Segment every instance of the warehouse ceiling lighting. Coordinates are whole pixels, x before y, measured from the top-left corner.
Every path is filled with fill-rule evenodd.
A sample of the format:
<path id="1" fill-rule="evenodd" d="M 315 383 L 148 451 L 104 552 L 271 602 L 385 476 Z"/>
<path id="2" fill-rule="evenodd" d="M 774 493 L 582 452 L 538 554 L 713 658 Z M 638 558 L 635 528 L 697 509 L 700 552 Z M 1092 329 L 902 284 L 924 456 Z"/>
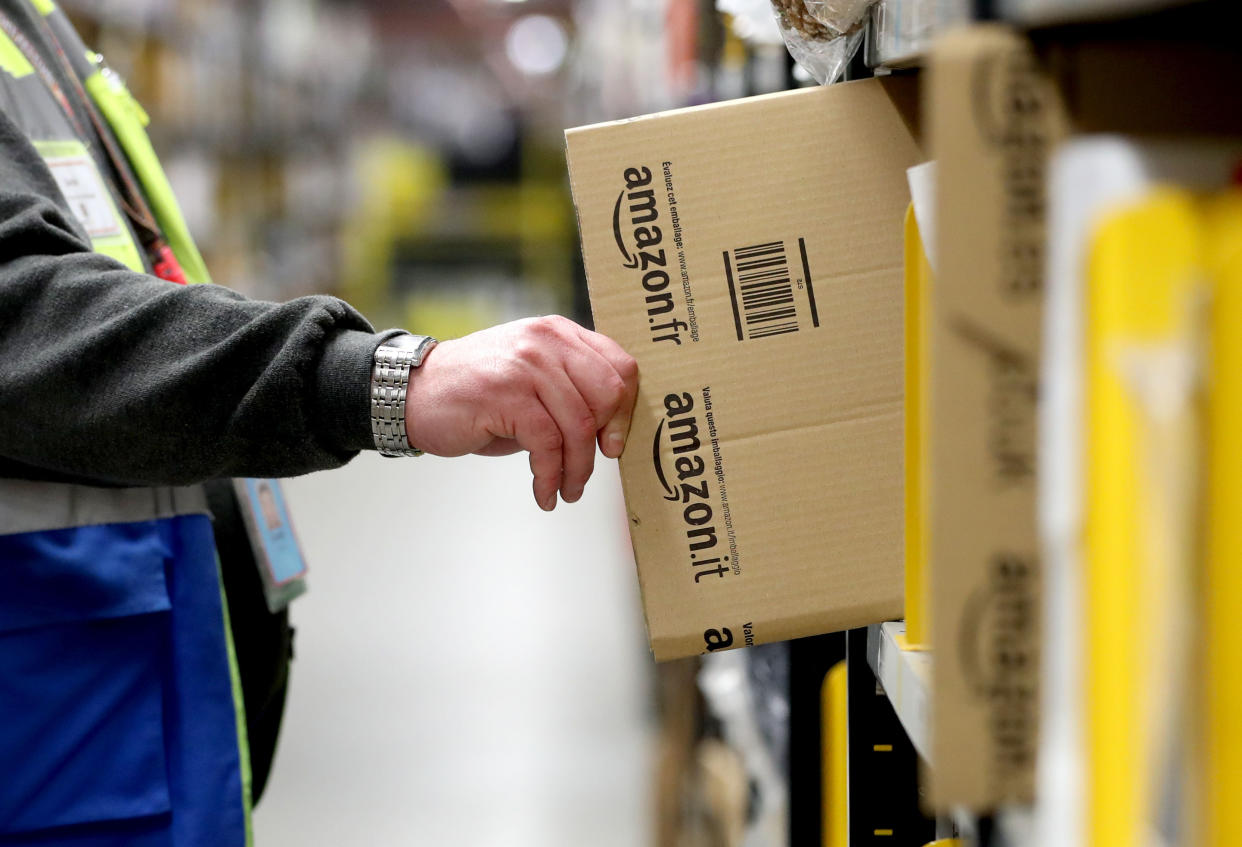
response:
<path id="1" fill-rule="evenodd" d="M 528 76 L 544 76 L 555 72 L 562 66 L 568 51 L 568 35 L 562 23 L 555 18 L 545 15 L 527 15 L 516 20 L 507 32 L 505 39 L 505 49 L 507 57 L 514 67 Z"/>

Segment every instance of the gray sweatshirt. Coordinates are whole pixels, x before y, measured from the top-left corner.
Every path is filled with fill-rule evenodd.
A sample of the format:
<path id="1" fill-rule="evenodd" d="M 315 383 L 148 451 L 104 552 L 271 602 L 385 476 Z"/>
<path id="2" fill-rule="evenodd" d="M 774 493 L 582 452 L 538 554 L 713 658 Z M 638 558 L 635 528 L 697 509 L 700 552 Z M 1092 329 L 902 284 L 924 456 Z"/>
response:
<path id="1" fill-rule="evenodd" d="M 108 257 L 91 252 L 89 241 L 68 209 L 44 161 L 7 115 L 0 111 L 0 477 L 88 482 L 107 485 L 184 484 L 225 476 L 288 476 L 341 465 L 372 443 L 369 419 L 369 379 L 373 350 L 392 332 L 377 334 L 358 312 L 332 296 L 303 297 L 284 304 L 255 301 L 213 285 L 181 286 L 131 271 Z"/>

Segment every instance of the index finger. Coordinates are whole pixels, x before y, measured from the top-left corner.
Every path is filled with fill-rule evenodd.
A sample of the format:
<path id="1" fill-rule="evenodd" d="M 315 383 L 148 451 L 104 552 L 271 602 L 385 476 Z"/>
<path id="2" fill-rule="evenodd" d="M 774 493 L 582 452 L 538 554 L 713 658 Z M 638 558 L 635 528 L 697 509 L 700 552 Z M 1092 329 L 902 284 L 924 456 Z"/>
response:
<path id="1" fill-rule="evenodd" d="M 610 458 L 616 458 L 621 455 L 629 429 L 639 383 L 639 370 L 636 360 L 611 338 L 579 327 L 578 334 L 582 341 L 606 359 L 621 378 L 623 385 L 622 394 L 612 417 L 599 431 L 598 440 L 601 451 Z"/>

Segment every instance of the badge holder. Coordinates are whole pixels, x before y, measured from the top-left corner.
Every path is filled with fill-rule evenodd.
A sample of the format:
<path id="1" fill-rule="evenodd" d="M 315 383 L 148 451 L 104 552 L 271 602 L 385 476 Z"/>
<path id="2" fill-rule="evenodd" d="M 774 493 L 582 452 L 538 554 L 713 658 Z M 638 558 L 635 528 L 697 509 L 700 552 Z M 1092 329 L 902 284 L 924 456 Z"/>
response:
<path id="1" fill-rule="evenodd" d="M 306 576 L 308 568 L 293 527 L 280 481 L 276 479 L 247 479 L 234 479 L 237 498 L 263 585 L 267 608 L 273 613 L 281 611 L 294 599 L 307 591 Z"/>

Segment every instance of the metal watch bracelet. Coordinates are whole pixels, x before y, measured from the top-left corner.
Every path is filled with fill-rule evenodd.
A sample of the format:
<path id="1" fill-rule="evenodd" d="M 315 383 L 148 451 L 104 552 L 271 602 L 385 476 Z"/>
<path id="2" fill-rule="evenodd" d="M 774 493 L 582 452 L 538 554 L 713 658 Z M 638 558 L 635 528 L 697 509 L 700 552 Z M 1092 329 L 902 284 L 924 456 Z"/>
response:
<path id="1" fill-rule="evenodd" d="M 391 339 L 378 347 L 374 354 L 371 384 L 371 425 L 375 447 L 380 454 L 387 457 L 410 457 L 422 455 L 423 451 L 412 446 L 408 439 L 405 420 L 406 404 L 411 368 L 418 368 L 427 354 L 438 342 L 429 336 L 402 335 Z"/>

